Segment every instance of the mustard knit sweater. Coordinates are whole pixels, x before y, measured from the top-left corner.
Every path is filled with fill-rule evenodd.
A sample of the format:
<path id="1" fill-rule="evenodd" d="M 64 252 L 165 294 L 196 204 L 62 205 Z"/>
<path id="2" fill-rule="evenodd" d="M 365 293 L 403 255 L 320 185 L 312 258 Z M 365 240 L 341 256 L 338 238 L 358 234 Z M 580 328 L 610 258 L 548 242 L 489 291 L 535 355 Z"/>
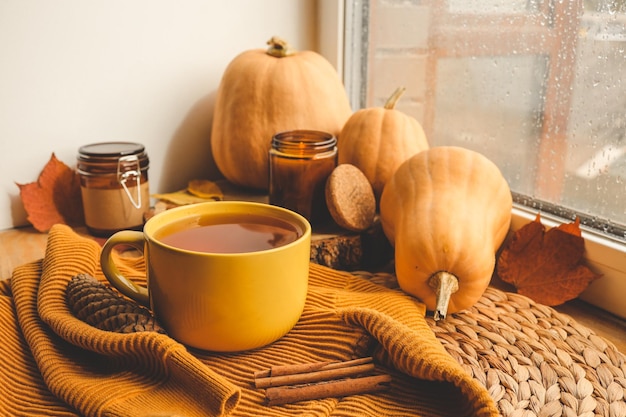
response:
<path id="1" fill-rule="evenodd" d="M 301 320 L 287 335 L 267 347 L 241 353 L 219 354 L 189 349 L 166 335 L 153 332 L 122 334 L 99 330 L 72 316 L 66 301 L 66 287 L 71 277 L 79 273 L 87 273 L 105 282 L 99 267 L 100 246 L 93 240 L 79 236 L 67 226 L 55 225 L 50 232 L 44 260 L 17 267 L 10 280 L 0 281 L 0 416 L 180 416 L 475 416 L 498 416 L 498 410 L 485 388 L 469 376 L 436 339 L 424 318 L 424 306 L 403 292 L 386 288 L 354 275 L 311 264 L 308 298 Z M 342 361 L 373 354 L 379 366 L 393 376 L 390 390 L 381 393 L 322 399 L 279 406 L 266 406 L 264 390 L 253 387 L 254 373 L 274 365 L 326 361 Z M 140 258 L 125 258 L 122 269 L 128 276 L 143 277 L 144 265 Z"/>

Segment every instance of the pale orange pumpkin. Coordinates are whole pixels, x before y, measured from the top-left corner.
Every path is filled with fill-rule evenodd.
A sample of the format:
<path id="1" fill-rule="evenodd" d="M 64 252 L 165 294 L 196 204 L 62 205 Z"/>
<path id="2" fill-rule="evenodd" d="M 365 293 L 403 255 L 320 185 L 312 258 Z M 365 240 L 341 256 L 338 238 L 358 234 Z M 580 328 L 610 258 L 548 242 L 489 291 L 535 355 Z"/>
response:
<path id="1" fill-rule="evenodd" d="M 345 89 L 336 70 L 325 58 L 313 51 L 294 51 L 283 41 L 275 37 L 268 42 L 270 48 L 245 51 L 233 59 L 224 72 L 216 97 L 211 137 L 211 150 L 217 167 L 224 177 L 236 185 L 264 190 L 268 189 L 268 155 L 272 136 L 283 131 L 299 129 L 318 130 L 337 135 L 352 112 Z"/>
<path id="2" fill-rule="evenodd" d="M 423 301 L 428 309 L 435 311 L 435 319 L 443 318 L 446 314 L 469 308 L 478 301 L 489 284 L 495 267 L 496 253 L 506 236 L 510 226 L 512 203 L 511 189 L 496 165 L 480 153 L 459 147 L 434 147 L 410 158 L 399 167 L 384 189 L 380 204 L 380 217 L 384 232 L 395 248 L 395 266 L 398 283 L 403 290 Z"/>
<path id="3" fill-rule="evenodd" d="M 370 182 L 378 201 L 386 183 L 401 163 L 410 157 L 423 150 L 428 149 L 429 145 L 421 124 L 414 118 L 395 108 L 397 102 L 406 89 L 400 87 L 392 94 L 383 107 L 373 107 L 359 110 L 351 115 L 341 131 L 338 140 L 338 164 L 351 164 L 357 167 L 363 172 Z"/>

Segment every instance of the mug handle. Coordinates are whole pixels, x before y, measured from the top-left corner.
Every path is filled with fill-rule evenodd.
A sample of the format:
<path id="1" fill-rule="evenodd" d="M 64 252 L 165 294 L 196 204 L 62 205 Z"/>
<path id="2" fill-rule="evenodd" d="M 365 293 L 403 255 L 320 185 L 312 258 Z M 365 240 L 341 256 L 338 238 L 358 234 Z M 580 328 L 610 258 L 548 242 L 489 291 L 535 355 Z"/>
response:
<path id="1" fill-rule="evenodd" d="M 104 244 L 101 252 L 100 261 L 101 268 L 108 281 L 123 294 L 132 299 L 145 306 L 150 307 L 148 289 L 135 283 L 121 274 L 111 255 L 111 253 L 115 246 L 124 244 L 129 245 L 144 253 L 144 236 L 143 232 L 126 230 L 117 232 L 110 237 Z"/>

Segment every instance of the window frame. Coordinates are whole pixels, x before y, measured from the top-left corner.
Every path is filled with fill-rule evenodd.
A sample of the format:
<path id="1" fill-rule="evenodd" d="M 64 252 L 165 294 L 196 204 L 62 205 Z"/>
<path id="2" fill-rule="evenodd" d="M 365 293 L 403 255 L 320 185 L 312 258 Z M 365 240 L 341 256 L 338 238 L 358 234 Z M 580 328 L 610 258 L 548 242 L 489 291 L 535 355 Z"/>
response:
<path id="1" fill-rule="evenodd" d="M 361 25 L 368 19 L 361 12 L 360 8 L 367 4 L 367 0 L 318 0 L 317 27 L 317 43 L 319 50 L 335 67 L 342 77 L 354 109 L 366 102 L 366 90 L 361 84 L 362 72 L 367 70 L 367 60 L 362 56 L 357 64 L 345 58 L 346 54 L 354 55 L 353 50 L 361 48 L 366 42 Z M 626 304 L 623 299 L 626 294 L 626 245 L 624 241 L 582 225 L 582 235 L 585 240 L 585 262 L 596 272 L 601 274 L 602 278 L 595 281 L 580 295 L 580 299 L 622 318 L 626 318 Z M 554 87 L 547 96 L 546 106 L 548 121 L 542 132 L 543 144 L 540 149 L 540 153 L 551 153 L 565 146 L 565 135 L 554 132 L 565 132 L 560 127 L 567 123 L 567 115 L 560 114 L 555 108 L 550 109 L 550 103 L 556 102 L 560 92 Z M 515 202 L 512 211 L 511 234 L 541 214 L 542 223 L 549 229 L 572 220 L 556 216 L 544 211 Z M 575 31 L 567 31 L 567 25 L 572 23 L 562 20 L 553 33 L 546 38 L 552 40 L 539 47 L 545 53 L 549 53 L 558 47 L 559 42 L 572 42 L 571 36 L 575 36 Z M 509 17 L 505 21 L 507 25 L 513 22 L 522 30 L 535 30 L 538 36 L 546 35 L 545 26 L 534 17 Z M 538 184 L 548 195 L 556 184 Z M 356 12 L 361 22 L 356 22 L 349 17 Z M 450 37 L 441 37 L 438 42 L 449 42 Z M 425 130 L 429 127 L 426 118 Z M 561 77 L 570 77 L 567 73 Z M 479 32 L 473 36 L 480 36 Z"/>

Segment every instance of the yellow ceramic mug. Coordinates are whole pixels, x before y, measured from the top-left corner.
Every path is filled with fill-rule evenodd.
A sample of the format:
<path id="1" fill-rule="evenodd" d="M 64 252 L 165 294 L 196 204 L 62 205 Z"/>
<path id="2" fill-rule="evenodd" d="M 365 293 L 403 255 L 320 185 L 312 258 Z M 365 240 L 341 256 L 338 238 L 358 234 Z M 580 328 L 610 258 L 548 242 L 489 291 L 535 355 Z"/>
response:
<path id="1" fill-rule="evenodd" d="M 111 236 L 104 245 L 101 257 L 102 270 L 110 283 L 127 296 L 150 307 L 170 336 L 189 346 L 211 351 L 240 351 L 264 346 L 282 337 L 296 324 L 303 310 L 307 292 L 310 252 L 311 226 L 305 218 L 295 212 L 279 207 L 261 203 L 234 201 L 220 201 L 183 206 L 162 212 L 147 221 L 142 232 L 122 231 Z M 112 259 L 111 252 L 117 245 L 131 245 L 142 251 L 146 262 L 148 288 L 138 285 L 122 275 Z M 222 228 L 211 232 L 219 236 L 202 235 L 202 239 L 187 237 L 216 225 Z M 275 241 L 286 229 L 285 238 L 289 243 Z M 199 248 L 207 242 L 220 247 Z M 257 244 L 271 246 L 259 248 Z"/>

